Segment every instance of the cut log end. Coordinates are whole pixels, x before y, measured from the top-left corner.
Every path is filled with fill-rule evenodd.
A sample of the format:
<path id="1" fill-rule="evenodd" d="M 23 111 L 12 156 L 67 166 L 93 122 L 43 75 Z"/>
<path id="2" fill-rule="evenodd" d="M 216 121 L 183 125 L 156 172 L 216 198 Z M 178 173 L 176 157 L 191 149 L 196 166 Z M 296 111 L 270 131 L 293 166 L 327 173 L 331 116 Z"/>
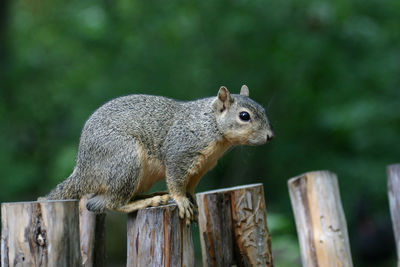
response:
<path id="1" fill-rule="evenodd" d="M 179 217 L 179 211 L 176 204 L 143 209 L 128 215 L 127 229 L 128 231 L 128 247 L 127 266 L 183 266 L 194 266 L 194 248 L 193 244 L 191 226 L 187 226 Z"/>
<path id="2" fill-rule="evenodd" d="M 273 266 L 270 237 L 267 225 L 264 193 L 262 184 L 249 185 L 205 192 L 196 194 L 199 211 L 199 225 L 202 250 L 203 266 Z"/>
<path id="3" fill-rule="evenodd" d="M 300 244 L 303 266 L 352 266 L 352 262 L 346 222 L 340 198 L 337 177 L 334 173 L 327 171 L 317 171 L 306 173 L 288 180 L 289 191 L 293 210 L 295 216 L 296 226 Z"/>
<path id="4" fill-rule="evenodd" d="M 44 202 L 32 202 L 2 203 L 2 236 L 1 241 L 2 255 L 1 260 L 2 266 L 81 266 L 81 260 L 79 246 L 79 213 L 77 201 L 46 201 Z"/>

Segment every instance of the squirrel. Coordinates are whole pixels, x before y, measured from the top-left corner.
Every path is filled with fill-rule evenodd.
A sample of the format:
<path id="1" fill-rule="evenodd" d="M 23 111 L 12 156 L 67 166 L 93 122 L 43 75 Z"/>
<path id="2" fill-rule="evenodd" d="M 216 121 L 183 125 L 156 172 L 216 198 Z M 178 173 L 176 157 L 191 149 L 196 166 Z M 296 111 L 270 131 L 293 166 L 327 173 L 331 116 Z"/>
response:
<path id="1" fill-rule="evenodd" d="M 100 213 L 110 210 L 127 213 L 146 207 L 162 205 L 173 202 L 177 204 L 180 217 L 188 224 L 196 219 L 197 207 L 193 197 L 195 187 L 203 175 L 214 166 L 227 149 L 234 145 L 261 145 L 272 139 L 274 134 L 263 107 L 249 98 L 249 88 L 243 84 L 239 95 L 231 94 L 225 86 L 220 87 L 217 96 L 191 101 L 179 101 L 161 96 L 143 95 L 128 95 L 111 100 L 96 110 L 86 122 L 81 134 L 75 167 L 71 175 L 64 181 L 59 184 L 44 198 L 45 200 L 78 199 L 85 195 L 91 194 L 85 206 L 89 211 Z M 158 192 L 151 195 L 143 196 L 154 184 L 165 177 L 169 192 Z"/>

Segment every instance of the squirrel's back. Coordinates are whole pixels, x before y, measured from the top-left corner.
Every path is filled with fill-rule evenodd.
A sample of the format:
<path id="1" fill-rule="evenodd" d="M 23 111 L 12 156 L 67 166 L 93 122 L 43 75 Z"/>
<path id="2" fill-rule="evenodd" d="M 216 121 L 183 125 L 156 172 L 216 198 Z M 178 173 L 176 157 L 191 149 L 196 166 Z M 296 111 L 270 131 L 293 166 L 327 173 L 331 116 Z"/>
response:
<path id="1" fill-rule="evenodd" d="M 128 95 L 111 100 L 100 107 L 93 113 L 87 121 L 82 131 L 80 142 L 80 146 L 85 146 L 89 145 L 94 146 L 98 145 L 103 147 L 103 143 L 115 138 L 129 138 L 133 137 L 138 138 L 149 151 L 150 154 L 158 156 L 159 148 L 163 142 L 168 130 L 172 124 L 179 105 L 178 101 L 161 96 L 145 95 Z"/>

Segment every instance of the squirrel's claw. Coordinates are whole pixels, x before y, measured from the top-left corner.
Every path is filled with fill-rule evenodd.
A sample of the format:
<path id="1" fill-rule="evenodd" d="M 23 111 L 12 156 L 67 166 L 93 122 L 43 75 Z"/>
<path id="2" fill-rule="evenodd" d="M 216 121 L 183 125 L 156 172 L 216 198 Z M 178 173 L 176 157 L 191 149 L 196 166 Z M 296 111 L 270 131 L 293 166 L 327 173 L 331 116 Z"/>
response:
<path id="1" fill-rule="evenodd" d="M 176 196 L 172 198 L 174 198 L 175 202 L 178 206 L 179 212 L 179 216 L 180 218 L 185 220 L 186 224 L 186 225 L 190 225 L 191 222 L 195 220 L 195 216 L 196 210 L 194 204 L 186 197 L 176 197 Z"/>
<path id="2" fill-rule="evenodd" d="M 193 211 L 192 209 L 193 213 L 190 215 L 192 215 L 191 219 L 193 222 L 197 222 L 198 220 L 198 207 L 197 202 L 191 193 L 187 192 L 186 195 L 187 197 L 193 205 L 192 204 Z"/>

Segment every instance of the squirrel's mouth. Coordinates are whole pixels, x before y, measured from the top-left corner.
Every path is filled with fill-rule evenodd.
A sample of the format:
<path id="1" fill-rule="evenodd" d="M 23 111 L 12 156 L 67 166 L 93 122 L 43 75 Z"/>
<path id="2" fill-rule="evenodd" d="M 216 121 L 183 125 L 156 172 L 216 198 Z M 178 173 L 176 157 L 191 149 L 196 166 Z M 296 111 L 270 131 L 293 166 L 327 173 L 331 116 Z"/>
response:
<path id="1" fill-rule="evenodd" d="M 248 140 L 248 144 L 252 146 L 262 145 L 268 143 L 273 139 L 274 135 L 273 133 L 268 133 L 263 136 L 258 136 L 258 137 L 254 139 L 250 139 Z"/>
<path id="2" fill-rule="evenodd" d="M 267 139 L 261 139 L 263 140 L 259 139 L 261 140 L 250 140 L 248 141 L 248 145 L 252 146 L 256 146 L 266 144 L 268 142 Z"/>

